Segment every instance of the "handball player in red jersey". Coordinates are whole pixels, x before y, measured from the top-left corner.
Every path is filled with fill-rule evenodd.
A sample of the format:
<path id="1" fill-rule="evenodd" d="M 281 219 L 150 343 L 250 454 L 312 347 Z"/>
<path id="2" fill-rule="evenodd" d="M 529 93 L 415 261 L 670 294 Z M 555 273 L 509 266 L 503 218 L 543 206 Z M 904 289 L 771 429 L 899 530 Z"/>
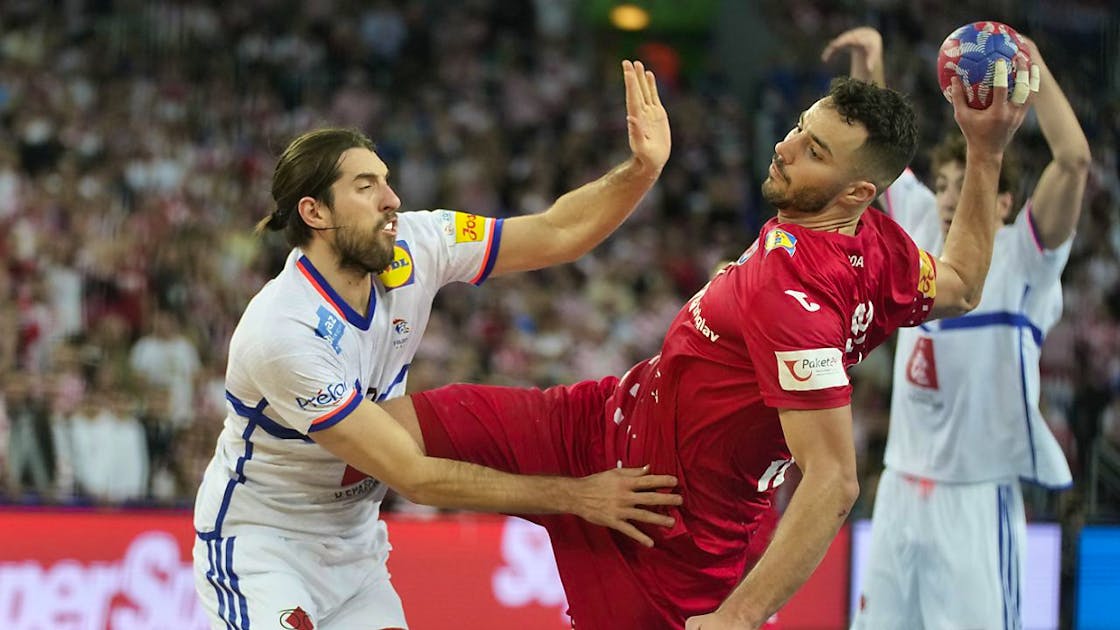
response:
<path id="1" fill-rule="evenodd" d="M 545 390 L 454 385 L 403 398 L 386 405 L 432 456 L 460 459 L 523 474 L 585 475 L 608 466 L 651 464 L 653 472 L 677 475 L 684 505 L 666 510 L 676 520 L 672 529 L 643 527 L 656 543 L 652 549 L 572 516 L 530 516 L 548 529 L 576 629 L 757 629 L 810 577 L 858 496 L 847 371 L 898 328 L 971 310 L 979 301 L 998 221 L 997 186 L 1003 151 L 1027 112 L 1027 77 L 1021 72 L 1023 86 L 1009 103 L 1007 85 L 996 87 L 995 104 L 986 110 L 969 109 L 958 86 L 952 106 L 968 144 L 966 176 L 958 208 L 940 260 L 923 251 L 888 217 L 866 207 L 901 174 L 914 154 L 917 137 L 914 112 L 899 93 L 848 78 L 835 81 L 828 94 L 799 116 L 795 127 L 777 145 L 763 193 L 778 212 L 736 262 L 725 267 L 683 307 L 668 331 L 659 355 L 633 367 L 626 375 Z M 752 539 L 789 467 L 796 463 L 804 476 L 762 557 L 750 553 Z"/>

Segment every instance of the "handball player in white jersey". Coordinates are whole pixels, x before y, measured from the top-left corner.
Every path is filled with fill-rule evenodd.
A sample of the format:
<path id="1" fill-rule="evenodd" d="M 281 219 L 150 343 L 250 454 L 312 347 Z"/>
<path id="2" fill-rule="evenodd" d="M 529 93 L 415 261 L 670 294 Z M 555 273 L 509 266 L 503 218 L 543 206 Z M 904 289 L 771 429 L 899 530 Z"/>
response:
<path id="1" fill-rule="evenodd" d="M 1019 479 L 1051 488 L 1067 487 L 1072 479 L 1066 459 L 1039 411 L 1039 359 L 1044 336 L 1063 312 L 1060 280 L 1080 213 L 1090 159 L 1089 145 L 1072 109 L 1033 42 L 1027 42 L 1042 85 L 1033 105 L 1052 156 L 1028 200 L 1016 214 L 1014 168 L 1005 161 L 998 202 L 1006 223 L 996 234 L 991 265 L 980 305 L 968 315 L 899 330 L 885 465 L 874 509 L 869 557 L 854 626 L 861 629 L 1021 628 L 1022 577 L 1026 540 L 1026 525 Z M 964 142 L 951 134 L 932 153 L 933 193 L 908 172 L 882 196 L 882 207 L 924 248 L 938 253 L 955 209 L 963 178 Z M 882 47 L 878 32 L 863 27 L 838 36 L 826 51 L 851 49 L 851 73 L 882 82 Z"/>
<path id="2" fill-rule="evenodd" d="M 610 234 L 632 211 L 657 178 L 670 152 L 670 131 L 653 76 L 638 63 L 623 62 L 631 157 L 601 178 L 564 195 L 542 214 L 501 220 L 447 210 L 397 213 L 400 203 L 389 182 L 389 170 L 362 133 L 343 129 L 314 130 L 294 140 L 279 159 L 271 187 L 276 209 L 258 228 L 284 231 L 292 250 L 282 271 L 252 299 L 232 336 L 226 378 L 227 418 L 196 500 L 194 563 L 197 588 L 214 629 L 277 628 L 367 630 L 407 627 L 401 603 L 391 585 L 385 563 L 390 547 L 378 506 L 389 485 L 413 501 L 442 507 L 523 513 L 570 512 L 651 545 L 653 541 L 628 521 L 673 526 L 672 518 L 638 506 L 679 505 L 680 496 L 655 491 L 677 483 L 669 475 L 645 475 L 643 468 L 613 469 L 580 478 L 512 475 L 470 464 L 426 456 L 405 430 L 375 403 L 404 393 L 409 366 L 424 332 L 436 292 L 451 281 L 479 284 L 492 275 L 544 267 L 576 259 Z"/>

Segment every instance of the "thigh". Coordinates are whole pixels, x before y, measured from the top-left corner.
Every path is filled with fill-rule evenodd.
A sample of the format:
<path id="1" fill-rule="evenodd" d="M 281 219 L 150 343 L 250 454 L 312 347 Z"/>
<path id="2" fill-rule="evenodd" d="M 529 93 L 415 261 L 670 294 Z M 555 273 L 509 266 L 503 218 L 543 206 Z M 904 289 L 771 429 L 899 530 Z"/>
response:
<path id="1" fill-rule="evenodd" d="M 337 607 L 335 611 L 323 620 L 322 624 L 314 626 L 318 630 L 405 630 L 407 626 L 401 601 L 387 575 L 380 575 L 375 579 L 369 580 L 355 595 Z"/>
<path id="2" fill-rule="evenodd" d="M 925 567 L 920 576 L 922 616 L 926 630 L 977 628 L 1021 628 L 1020 603 L 1020 576 L 1025 539 L 1025 525 L 1018 482 L 1006 483 L 950 484 L 937 487 L 926 533 L 928 543 L 927 553 L 923 555 Z"/>
<path id="3" fill-rule="evenodd" d="M 603 408 L 615 381 L 608 380 L 601 382 L 589 381 L 570 386 L 553 387 L 547 390 L 471 385 L 453 385 L 413 395 L 412 399 L 428 455 L 471 462 L 506 471 L 524 474 L 584 475 L 606 469 L 602 455 Z"/>
<path id="4" fill-rule="evenodd" d="M 196 538 L 193 553 L 194 574 L 196 587 L 212 628 L 219 630 L 266 627 L 287 627 L 301 630 L 317 626 L 319 607 L 312 594 L 309 586 L 295 568 L 304 562 L 294 557 L 290 562 L 279 561 L 272 544 L 258 536 L 208 539 Z"/>
<path id="5" fill-rule="evenodd" d="M 918 620 L 920 615 L 916 590 L 916 571 L 920 570 L 915 561 L 915 551 L 913 546 L 915 522 L 923 517 L 921 513 L 920 496 L 909 484 L 893 471 L 887 470 L 881 475 L 872 517 L 870 542 L 863 571 L 861 588 L 852 627 L 857 630 L 908 630 L 920 627 Z"/>

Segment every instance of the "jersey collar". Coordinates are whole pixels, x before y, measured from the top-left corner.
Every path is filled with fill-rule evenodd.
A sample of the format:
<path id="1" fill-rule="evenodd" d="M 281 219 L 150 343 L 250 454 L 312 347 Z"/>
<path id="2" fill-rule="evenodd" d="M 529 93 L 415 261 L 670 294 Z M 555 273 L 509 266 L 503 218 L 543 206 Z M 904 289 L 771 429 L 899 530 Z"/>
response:
<path id="1" fill-rule="evenodd" d="M 371 285 L 367 313 L 364 317 L 356 311 L 331 287 L 327 281 L 306 256 L 301 254 L 296 265 L 300 272 L 327 303 L 348 322 L 363 331 L 368 330 L 372 321 L 376 304 L 376 289 L 373 285 L 372 276 L 370 281 Z"/>

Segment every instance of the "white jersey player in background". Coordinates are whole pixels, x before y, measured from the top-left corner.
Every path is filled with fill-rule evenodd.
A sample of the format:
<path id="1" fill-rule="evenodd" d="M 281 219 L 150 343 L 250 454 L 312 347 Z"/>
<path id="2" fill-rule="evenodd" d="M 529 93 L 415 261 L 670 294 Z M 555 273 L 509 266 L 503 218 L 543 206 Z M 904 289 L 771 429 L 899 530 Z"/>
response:
<path id="1" fill-rule="evenodd" d="M 601 178 L 564 195 L 542 214 L 501 220 L 450 211 L 397 213 L 400 201 L 388 183 L 389 171 L 365 136 L 354 130 L 328 129 L 310 132 L 291 142 L 276 166 L 272 190 L 277 209 L 258 228 L 285 231 L 292 250 L 282 271 L 251 300 L 232 337 L 226 379 L 228 415 L 196 500 L 194 562 L 197 587 L 214 629 L 277 628 L 368 630 L 406 627 L 401 602 L 390 584 L 386 561 L 390 547 L 378 507 L 389 485 L 414 501 L 443 507 L 519 513 L 570 512 L 652 544 L 629 520 L 671 526 L 673 519 L 638 506 L 679 505 L 681 497 L 654 491 L 675 484 L 673 477 L 644 475 L 644 469 L 617 469 L 580 479 L 512 475 L 462 462 L 426 457 L 413 438 L 375 403 L 404 393 L 408 369 L 425 328 L 436 291 L 452 281 L 480 283 L 492 275 L 539 268 L 575 259 L 608 236 L 632 211 L 657 178 L 670 152 L 670 131 L 653 76 L 638 63 L 623 62 L 631 158 Z"/>
<path id="2" fill-rule="evenodd" d="M 894 366 L 894 383 L 885 464 L 874 507 L 870 548 L 854 628 L 882 630 L 1022 628 L 1020 608 L 1026 529 L 1019 479 L 1053 488 L 1067 487 L 1072 479 L 1066 459 L 1039 411 L 1039 360 L 1043 337 L 1062 315 L 1061 278 L 1080 213 L 1090 160 L 1089 145 L 1073 111 L 1032 41 L 1028 41 L 1033 63 L 1039 67 L 1041 87 L 1033 105 L 1052 156 L 1027 202 L 1015 216 L 1012 186 L 1001 176 L 999 203 L 1007 223 L 995 236 L 992 262 L 979 308 L 964 316 L 900 330 Z M 963 183 L 964 143 L 950 135 L 933 151 L 934 195 L 909 172 L 883 194 L 882 205 L 925 250 L 939 252 Z M 838 50 L 851 51 L 851 76 L 884 84 L 880 33 L 865 27 L 842 33 L 823 52 L 825 61 Z"/>

